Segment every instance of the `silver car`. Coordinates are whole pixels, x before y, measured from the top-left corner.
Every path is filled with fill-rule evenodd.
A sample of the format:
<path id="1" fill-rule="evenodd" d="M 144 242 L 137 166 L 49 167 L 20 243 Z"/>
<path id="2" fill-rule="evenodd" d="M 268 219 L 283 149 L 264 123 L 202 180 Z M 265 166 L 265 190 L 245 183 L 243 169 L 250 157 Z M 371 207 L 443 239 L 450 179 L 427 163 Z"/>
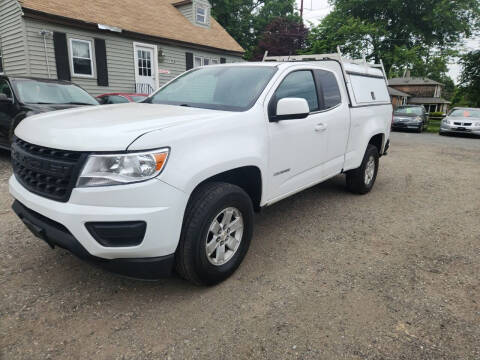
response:
<path id="1" fill-rule="evenodd" d="M 442 135 L 448 133 L 456 133 L 480 135 L 480 108 L 462 108 L 458 107 L 452 109 L 448 115 L 442 120 L 440 129 L 439 134 Z"/>

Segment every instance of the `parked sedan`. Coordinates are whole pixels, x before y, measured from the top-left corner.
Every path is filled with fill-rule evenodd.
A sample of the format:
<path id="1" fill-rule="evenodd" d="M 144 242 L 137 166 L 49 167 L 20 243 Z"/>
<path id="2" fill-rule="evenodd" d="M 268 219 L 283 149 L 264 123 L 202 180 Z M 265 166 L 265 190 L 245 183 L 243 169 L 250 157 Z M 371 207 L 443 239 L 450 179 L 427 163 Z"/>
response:
<path id="1" fill-rule="evenodd" d="M 11 144 L 15 128 L 22 120 L 29 116 L 46 112 L 88 105 L 98 105 L 98 101 L 84 90 L 76 85 L 66 81 L 50 80 L 24 77 L 18 78 L 4 76 L 0 76 L 0 148 L 4 148 L 9 149 Z"/>
<path id="2" fill-rule="evenodd" d="M 449 133 L 455 133 L 480 135 L 480 108 L 453 108 L 447 116 L 442 121 L 439 133 L 441 135 Z"/>
<path id="3" fill-rule="evenodd" d="M 404 106 L 400 106 L 395 109 L 393 118 L 392 127 L 393 130 L 402 129 L 407 129 L 416 130 L 417 132 L 421 132 L 428 127 L 428 115 L 424 107 L 420 105 L 406 105 Z"/>
<path id="4" fill-rule="evenodd" d="M 126 103 L 131 102 L 139 102 L 144 100 L 149 96 L 146 94 L 122 93 L 111 93 L 109 94 L 105 94 L 97 96 L 97 100 L 103 105 L 112 104 Z"/>

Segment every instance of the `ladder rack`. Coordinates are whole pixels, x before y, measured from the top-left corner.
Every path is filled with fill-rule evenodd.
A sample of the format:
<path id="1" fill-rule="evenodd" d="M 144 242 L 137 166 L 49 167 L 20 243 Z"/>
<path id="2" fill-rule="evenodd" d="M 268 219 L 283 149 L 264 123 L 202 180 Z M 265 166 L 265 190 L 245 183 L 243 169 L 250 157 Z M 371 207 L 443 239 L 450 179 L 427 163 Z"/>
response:
<path id="1" fill-rule="evenodd" d="M 372 64 L 367 62 L 365 57 L 361 59 L 349 59 L 342 56 L 341 52 L 339 47 L 337 47 L 337 53 L 323 54 L 301 55 L 272 56 L 268 56 L 268 51 L 266 51 L 263 58 L 263 62 L 309 62 L 318 61 L 333 60 L 338 61 L 341 66 L 344 76 L 345 80 L 348 81 L 347 72 L 344 65 L 348 63 L 356 65 L 362 65 L 368 68 L 380 69 L 388 86 L 388 81 L 382 59 L 379 64 Z"/>

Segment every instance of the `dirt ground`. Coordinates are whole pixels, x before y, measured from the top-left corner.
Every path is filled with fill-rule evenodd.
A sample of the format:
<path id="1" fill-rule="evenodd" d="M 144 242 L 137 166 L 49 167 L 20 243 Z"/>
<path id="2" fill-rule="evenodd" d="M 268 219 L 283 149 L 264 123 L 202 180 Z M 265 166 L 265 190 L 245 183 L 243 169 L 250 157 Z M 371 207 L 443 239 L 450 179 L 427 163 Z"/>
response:
<path id="1" fill-rule="evenodd" d="M 381 169 L 373 192 L 365 196 L 355 196 L 345 191 L 343 176 L 338 177 L 270 207 L 257 216 L 255 236 L 245 261 L 231 279 L 215 287 L 200 288 L 176 278 L 153 282 L 140 282 L 119 277 L 82 262 L 63 250 L 52 250 L 41 241 L 33 237 L 11 211 L 7 180 L 10 174 L 7 152 L 0 153 L 0 359 L 327 359 L 480 359 L 480 139 L 442 137 L 432 134 L 393 133 L 391 153 L 381 160 Z"/>

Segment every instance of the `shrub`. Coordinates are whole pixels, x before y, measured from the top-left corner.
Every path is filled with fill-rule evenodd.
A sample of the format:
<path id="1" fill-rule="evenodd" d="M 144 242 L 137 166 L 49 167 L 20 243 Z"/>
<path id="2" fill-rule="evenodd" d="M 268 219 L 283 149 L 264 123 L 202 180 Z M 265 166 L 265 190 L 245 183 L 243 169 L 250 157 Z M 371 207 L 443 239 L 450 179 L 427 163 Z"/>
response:
<path id="1" fill-rule="evenodd" d="M 442 112 L 432 112 L 428 115 L 430 115 L 430 117 L 444 117 L 444 113 Z"/>

